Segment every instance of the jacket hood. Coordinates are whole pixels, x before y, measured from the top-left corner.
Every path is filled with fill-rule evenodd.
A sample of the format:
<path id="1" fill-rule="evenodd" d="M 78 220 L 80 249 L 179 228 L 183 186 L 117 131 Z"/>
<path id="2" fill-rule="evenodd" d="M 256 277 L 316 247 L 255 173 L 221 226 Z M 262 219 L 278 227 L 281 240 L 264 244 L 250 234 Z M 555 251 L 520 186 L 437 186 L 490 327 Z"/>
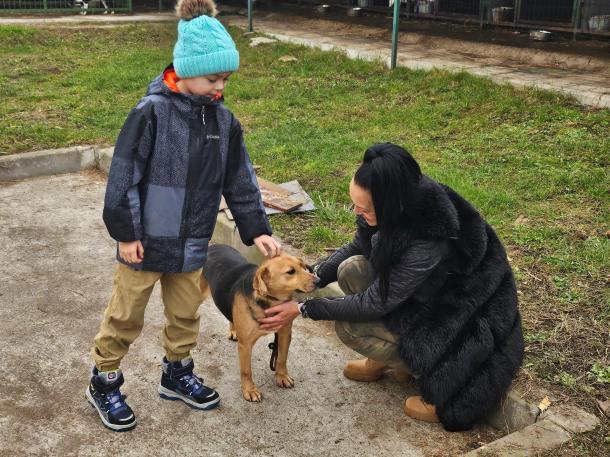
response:
<path id="1" fill-rule="evenodd" d="M 218 100 L 213 100 L 207 96 L 202 96 L 186 94 L 172 91 L 166 84 L 164 81 L 164 75 L 166 71 L 173 69 L 173 65 L 169 65 L 166 69 L 159 74 L 148 86 L 146 94 L 147 96 L 154 95 L 161 95 L 171 97 L 182 102 L 194 105 L 208 105 L 216 106 L 220 104 L 224 101 L 224 96 Z"/>

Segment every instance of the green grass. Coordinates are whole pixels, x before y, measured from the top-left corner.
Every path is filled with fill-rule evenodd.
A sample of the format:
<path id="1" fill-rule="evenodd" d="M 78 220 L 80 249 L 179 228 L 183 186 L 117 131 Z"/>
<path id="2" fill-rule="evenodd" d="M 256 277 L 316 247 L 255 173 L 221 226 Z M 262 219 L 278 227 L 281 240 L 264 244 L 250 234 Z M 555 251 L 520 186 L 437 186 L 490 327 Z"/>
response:
<path id="1" fill-rule="evenodd" d="M 608 378 L 609 355 L 610 295 L 607 284 L 610 244 L 606 231 L 610 230 L 610 111 L 583 108 L 564 96 L 535 90 L 520 90 L 468 75 L 398 69 L 392 73 L 379 64 L 347 59 L 342 55 L 279 43 L 250 49 L 238 29 L 231 29 L 241 51 L 242 67 L 231 79 L 225 101 L 242 122 L 251 155 L 265 177 L 279 183 L 297 178 L 316 201 L 318 212 L 296 216 L 274 216 L 272 222 L 279 235 L 314 256 L 323 256 L 325 247 L 336 247 L 349 240 L 354 227 L 347 192 L 348 183 L 366 148 L 374 142 L 395 142 L 410 149 L 422 166 L 424 172 L 456 189 L 476 206 L 498 232 L 508 248 L 519 283 L 527 344 L 527 371 L 554 384 L 585 392 L 585 401 L 593 396 L 610 397 Z M 124 119 L 151 80 L 170 62 L 175 34 L 172 24 L 152 24 L 111 28 L 49 29 L 0 26 L 0 150 L 9 153 L 87 143 L 113 144 Z M 298 62 L 279 62 L 283 55 L 295 56 Z"/>

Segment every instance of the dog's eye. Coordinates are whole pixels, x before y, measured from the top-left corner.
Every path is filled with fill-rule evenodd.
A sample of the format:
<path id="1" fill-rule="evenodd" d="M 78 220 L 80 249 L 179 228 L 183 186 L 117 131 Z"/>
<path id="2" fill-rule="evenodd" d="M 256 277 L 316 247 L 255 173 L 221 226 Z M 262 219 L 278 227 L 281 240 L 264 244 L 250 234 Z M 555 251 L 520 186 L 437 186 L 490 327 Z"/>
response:
<path id="1" fill-rule="evenodd" d="M 287 274 L 292 275 L 295 273 L 295 269 L 293 268 L 292 268 L 286 272 Z"/>

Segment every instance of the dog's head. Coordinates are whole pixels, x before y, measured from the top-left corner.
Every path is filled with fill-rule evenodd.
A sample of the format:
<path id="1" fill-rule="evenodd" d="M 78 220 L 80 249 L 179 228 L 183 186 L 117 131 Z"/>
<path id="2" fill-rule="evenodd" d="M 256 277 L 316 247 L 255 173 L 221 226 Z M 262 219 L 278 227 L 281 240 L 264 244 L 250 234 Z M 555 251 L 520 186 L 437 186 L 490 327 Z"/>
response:
<path id="1" fill-rule="evenodd" d="M 294 292 L 310 293 L 316 288 L 315 283 L 318 278 L 308 270 L 307 265 L 301 259 L 285 254 L 267 260 L 260 265 L 255 274 L 253 282 L 253 286 L 258 295 L 274 297 L 281 299 L 287 299 L 291 297 Z"/>

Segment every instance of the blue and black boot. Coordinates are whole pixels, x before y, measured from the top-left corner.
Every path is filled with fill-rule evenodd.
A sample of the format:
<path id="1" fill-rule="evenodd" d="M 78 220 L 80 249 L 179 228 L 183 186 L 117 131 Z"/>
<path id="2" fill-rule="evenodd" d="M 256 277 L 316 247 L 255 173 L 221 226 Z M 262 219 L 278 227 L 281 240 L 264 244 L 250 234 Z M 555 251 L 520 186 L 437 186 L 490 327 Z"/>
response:
<path id="1" fill-rule="evenodd" d="M 92 373 L 92 377 L 89 385 L 86 391 L 86 397 L 89 402 L 97 411 L 104 425 L 108 428 L 114 431 L 125 431 L 133 429 L 136 425 L 136 419 L 132 410 L 125 401 L 126 397 L 119 390 L 124 381 L 121 370 L 117 370 L 105 372 L 100 372 L 94 367 Z"/>
<path id="2" fill-rule="evenodd" d="M 161 398 L 172 400 L 180 400 L 192 407 L 197 409 L 206 410 L 213 409 L 219 405 L 220 398 L 217 392 L 203 384 L 203 379 L 197 376 L 193 373 L 194 365 L 192 358 L 188 357 L 181 361 L 173 362 L 168 362 L 164 357 L 163 362 L 163 371 L 158 391 Z"/>

